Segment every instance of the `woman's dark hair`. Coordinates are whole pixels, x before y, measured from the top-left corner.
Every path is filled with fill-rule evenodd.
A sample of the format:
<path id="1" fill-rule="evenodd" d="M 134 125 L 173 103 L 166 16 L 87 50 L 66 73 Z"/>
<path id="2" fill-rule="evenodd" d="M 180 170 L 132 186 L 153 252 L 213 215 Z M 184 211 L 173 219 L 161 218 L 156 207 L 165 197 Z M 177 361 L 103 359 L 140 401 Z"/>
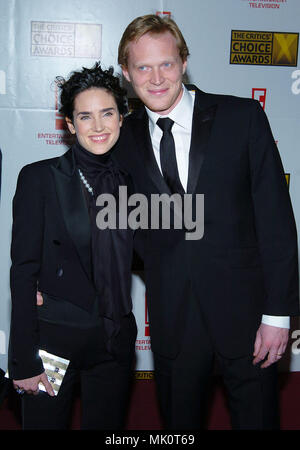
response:
<path id="1" fill-rule="evenodd" d="M 66 80 L 62 77 L 56 77 L 56 81 L 57 85 L 60 90 L 60 101 L 61 105 L 59 112 L 73 121 L 74 102 L 77 95 L 86 90 L 93 88 L 102 88 L 111 93 L 115 100 L 120 114 L 125 115 L 128 111 L 126 95 L 126 90 L 121 87 L 119 78 L 113 75 L 114 70 L 112 66 L 107 70 L 102 70 L 99 62 L 95 62 L 97 63 L 90 69 L 83 67 L 81 71 L 76 71 L 72 72 L 70 77 Z"/>

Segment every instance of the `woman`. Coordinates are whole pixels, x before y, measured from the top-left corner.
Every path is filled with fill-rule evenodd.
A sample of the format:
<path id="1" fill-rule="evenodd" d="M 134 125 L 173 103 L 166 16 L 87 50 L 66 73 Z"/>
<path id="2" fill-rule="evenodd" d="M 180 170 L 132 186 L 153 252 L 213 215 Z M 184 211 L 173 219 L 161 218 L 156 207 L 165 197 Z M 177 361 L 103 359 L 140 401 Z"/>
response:
<path id="1" fill-rule="evenodd" d="M 96 216 L 100 209 L 96 205 L 96 198 L 103 192 L 118 196 L 119 185 L 130 186 L 130 179 L 116 164 L 113 154 L 126 108 L 125 91 L 120 87 L 118 78 L 113 75 L 113 68 L 103 71 L 98 63 L 92 68 L 73 73 L 68 80 L 58 79 L 61 95 L 61 110 L 70 131 L 76 138 L 76 142 L 63 156 L 30 164 L 21 170 L 13 203 L 12 261 L 11 276 L 12 308 L 9 367 L 9 373 L 18 392 L 26 392 L 22 397 L 23 429 L 67 429 L 75 380 L 80 379 L 82 403 L 82 429 L 117 429 L 122 428 L 134 354 L 136 327 L 130 295 L 132 244 L 132 230 L 99 229 L 96 224 Z M 49 383 L 39 353 L 40 348 L 71 361 L 57 396 Z M 36 290 L 43 292 L 43 306 L 36 307 Z M 47 393 L 39 391 L 38 383 L 44 384 Z"/>

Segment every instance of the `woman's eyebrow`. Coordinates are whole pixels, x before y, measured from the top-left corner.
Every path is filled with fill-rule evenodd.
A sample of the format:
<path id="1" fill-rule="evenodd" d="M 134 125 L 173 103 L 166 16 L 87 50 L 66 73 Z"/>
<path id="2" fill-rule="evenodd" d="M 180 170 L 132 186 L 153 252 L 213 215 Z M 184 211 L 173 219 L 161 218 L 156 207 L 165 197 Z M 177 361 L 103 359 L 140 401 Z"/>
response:
<path id="1" fill-rule="evenodd" d="M 109 108 L 104 108 L 99 110 L 99 112 L 109 112 L 107 111 L 115 110 L 115 108 L 113 107 L 107 107 Z M 90 111 L 81 111 L 77 113 L 77 116 L 80 115 L 92 114 L 91 113 Z"/>

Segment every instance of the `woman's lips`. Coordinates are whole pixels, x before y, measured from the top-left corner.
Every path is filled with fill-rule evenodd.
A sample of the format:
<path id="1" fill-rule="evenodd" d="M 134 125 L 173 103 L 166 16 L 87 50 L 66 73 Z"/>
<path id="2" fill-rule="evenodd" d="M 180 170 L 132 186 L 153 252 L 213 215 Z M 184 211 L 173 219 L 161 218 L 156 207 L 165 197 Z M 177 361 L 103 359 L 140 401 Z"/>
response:
<path id="1" fill-rule="evenodd" d="M 106 134 L 97 135 L 93 135 L 89 136 L 89 138 L 92 142 L 97 143 L 105 142 L 108 138 L 109 137 L 109 133 L 104 133 Z"/>

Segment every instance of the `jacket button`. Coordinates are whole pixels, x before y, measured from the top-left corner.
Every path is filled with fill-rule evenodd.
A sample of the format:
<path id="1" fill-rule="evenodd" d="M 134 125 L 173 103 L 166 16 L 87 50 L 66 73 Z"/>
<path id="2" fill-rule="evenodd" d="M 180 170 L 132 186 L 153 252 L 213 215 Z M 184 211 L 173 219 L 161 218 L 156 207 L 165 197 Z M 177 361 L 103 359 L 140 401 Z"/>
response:
<path id="1" fill-rule="evenodd" d="M 63 275 L 63 269 L 62 268 L 58 268 L 56 273 L 58 277 L 62 277 Z"/>

